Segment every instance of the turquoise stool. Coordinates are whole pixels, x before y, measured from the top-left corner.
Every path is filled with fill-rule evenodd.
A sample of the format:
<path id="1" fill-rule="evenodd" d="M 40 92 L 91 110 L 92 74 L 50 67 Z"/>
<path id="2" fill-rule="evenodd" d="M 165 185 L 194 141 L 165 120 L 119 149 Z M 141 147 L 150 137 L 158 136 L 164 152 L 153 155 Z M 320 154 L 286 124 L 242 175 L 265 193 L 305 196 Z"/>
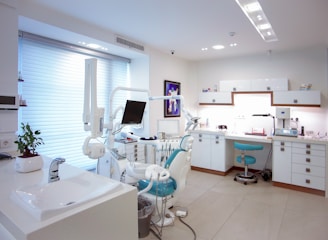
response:
<path id="1" fill-rule="evenodd" d="M 234 148 L 239 150 L 242 152 L 241 153 L 236 159 L 238 163 L 243 163 L 244 165 L 244 172 L 240 173 L 238 173 L 233 180 L 243 182 L 246 186 L 248 182 L 249 183 L 254 182 L 252 183 L 257 183 L 257 177 L 255 174 L 248 172 L 248 165 L 256 163 L 256 158 L 252 156 L 248 155 L 246 155 L 246 151 L 262 150 L 263 149 L 263 145 L 243 144 L 244 143 L 234 142 Z"/>

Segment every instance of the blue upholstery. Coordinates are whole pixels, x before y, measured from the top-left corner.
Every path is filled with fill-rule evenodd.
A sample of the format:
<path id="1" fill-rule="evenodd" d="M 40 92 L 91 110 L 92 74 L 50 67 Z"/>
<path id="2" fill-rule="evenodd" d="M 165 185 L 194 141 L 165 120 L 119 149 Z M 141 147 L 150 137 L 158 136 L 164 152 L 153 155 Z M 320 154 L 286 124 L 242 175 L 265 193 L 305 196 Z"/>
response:
<path id="1" fill-rule="evenodd" d="M 244 155 L 244 160 L 246 165 L 253 164 L 256 162 L 256 158 L 252 156 L 246 155 Z M 236 160 L 238 161 L 236 162 L 242 163 L 243 161 L 242 156 L 237 156 Z"/>
<path id="2" fill-rule="evenodd" d="M 245 151 L 260 150 L 264 149 L 263 148 L 263 145 L 257 145 L 249 144 L 245 144 L 237 142 L 234 142 L 234 147 L 237 149 Z"/>
<path id="3" fill-rule="evenodd" d="M 158 182 L 154 181 L 153 184 L 152 188 L 147 192 L 161 197 L 169 196 L 167 195 L 173 194 L 177 187 L 176 181 L 172 178 L 170 177 L 167 181 L 163 182 Z M 149 180 L 139 180 L 138 185 L 138 187 L 139 191 L 140 191 L 146 188 L 149 184 Z"/>

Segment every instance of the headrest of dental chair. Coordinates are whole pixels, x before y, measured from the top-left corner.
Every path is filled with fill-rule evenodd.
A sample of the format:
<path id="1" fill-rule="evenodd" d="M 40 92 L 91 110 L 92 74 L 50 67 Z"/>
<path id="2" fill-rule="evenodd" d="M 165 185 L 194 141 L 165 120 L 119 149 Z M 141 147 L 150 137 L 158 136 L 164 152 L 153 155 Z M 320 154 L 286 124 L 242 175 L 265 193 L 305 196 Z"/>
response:
<path id="1" fill-rule="evenodd" d="M 180 144 L 178 149 L 175 149 L 166 161 L 164 166 L 165 168 L 169 168 L 173 160 L 174 160 L 178 153 L 182 151 L 185 152 L 189 151 L 192 147 L 193 137 L 190 135 L 184 135 L 180 141 Z"/>
<path id="2" fill-rule="evenodd" d="M 187 151 L 191 149 L 192 147 L 193 137 L 190 135 L 186 135 L 184 136 L 183 136 L 180 142 L 180 146 L 179 146 L 181 150 Z"/>

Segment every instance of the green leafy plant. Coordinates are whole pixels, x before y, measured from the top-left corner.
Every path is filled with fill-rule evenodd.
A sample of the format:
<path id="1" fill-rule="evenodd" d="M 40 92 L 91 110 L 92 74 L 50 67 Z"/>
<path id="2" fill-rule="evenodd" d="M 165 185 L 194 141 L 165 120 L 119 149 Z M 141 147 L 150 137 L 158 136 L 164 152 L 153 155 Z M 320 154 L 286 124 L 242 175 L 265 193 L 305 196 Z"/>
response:
<path id="1" fill-rule="evenodd" d="M 38 156 L 38 153 L 36 152 L 36 148 L 41 145 L 44 144 L 43 139 L 38 135 L 42 134 L 40 130 L 33 131 L 28 123 L 24 124 L 25 123 L 21 123 L 21 126 L 22 134 L 18 135 L 18 139 L 15 142 L 17 145 L 19 152 L 23 155 L 20 157 L 24 157 L 26 158 L 36 156 Z"/>

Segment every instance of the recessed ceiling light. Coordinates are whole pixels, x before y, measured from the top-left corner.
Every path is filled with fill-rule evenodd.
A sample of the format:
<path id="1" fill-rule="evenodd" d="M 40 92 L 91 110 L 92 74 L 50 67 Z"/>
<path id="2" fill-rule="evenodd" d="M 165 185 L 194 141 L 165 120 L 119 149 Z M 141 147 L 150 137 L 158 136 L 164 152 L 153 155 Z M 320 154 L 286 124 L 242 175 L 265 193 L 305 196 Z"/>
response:
<path id="1" fill-rule="evenodd" d="M 220 50 L 226 48 L 222 45 L 215 45 L 211 47 L 216 50 Z"/>
<path id="2" fill-rule="evenodd" d="M 209 49 L 206 47 L 201 49 L 203 51 L 207 51 Z"/>
<path id="3" fill-rule="evenodd" d="M 230 46 L 231 47 L 235 47 L 239 44 L 235 43 L 230 43 L 229 47 Z"/>
<path id="4" fill-rule="evenodd" d="M 93 43 L 90 43 L 85 46 L 95 49 L 97 49 L 101 48 L 101 46 L 97 44 Z"/>

